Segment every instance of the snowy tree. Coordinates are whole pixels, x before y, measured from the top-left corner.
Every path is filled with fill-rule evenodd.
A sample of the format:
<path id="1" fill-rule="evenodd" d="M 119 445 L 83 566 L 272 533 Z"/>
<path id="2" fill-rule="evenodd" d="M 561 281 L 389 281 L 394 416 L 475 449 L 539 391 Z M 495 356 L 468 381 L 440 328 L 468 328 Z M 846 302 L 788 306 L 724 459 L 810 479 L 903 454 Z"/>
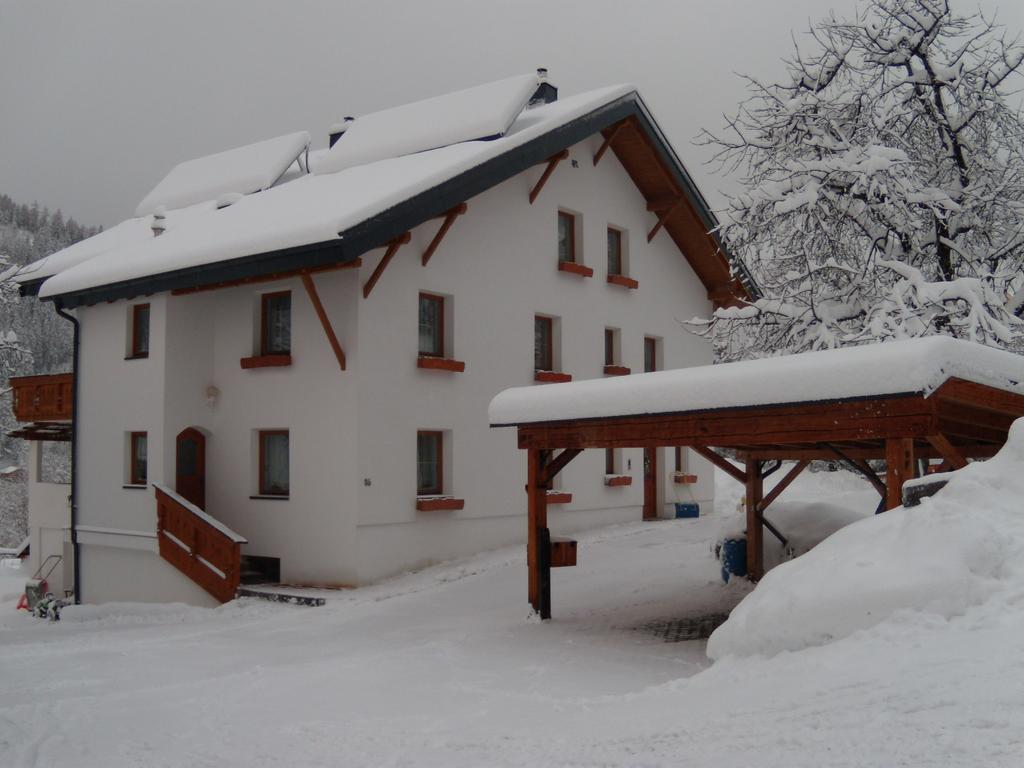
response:
<path id="1" fill-rule="evenodd" d="M 945 334 L 1012 349 L 1024 348 L 1024 276 L 1024 120 L 1007 102 L 1007 81 L 1022 72 L 1024 48 L 981 14 L 959 16 L 942 0 L 868 0 L 852 22 L 831 16 L 811 29 L 809 43 L 787 60 L 785 81 L 773 85 L 748 76 L 750 95 L 720 134 L 702 133 L 724 170 L 743 174 L 745 191 L 730 198 L 722 233 L 725 246 L 748 265 L 764 295 L 746 306 L 721 309 L 709 320 L 693 322 L 698 332 L 714 340 L 721 360 L 932 334 Z"/>

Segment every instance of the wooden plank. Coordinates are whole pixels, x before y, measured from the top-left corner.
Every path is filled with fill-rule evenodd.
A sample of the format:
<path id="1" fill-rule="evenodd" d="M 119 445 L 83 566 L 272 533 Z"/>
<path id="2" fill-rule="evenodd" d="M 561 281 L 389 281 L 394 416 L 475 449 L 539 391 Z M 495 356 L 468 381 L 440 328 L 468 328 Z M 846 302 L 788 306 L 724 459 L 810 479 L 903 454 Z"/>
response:
<path id="1" fill-rule="evenodd" d="M 744 471 L 707 447 L 694 445 L 690 446 L 694 451 L 717 467 L 721 469 L 734 479 L 741 483 L 746 482 L 746 476 Z"/>
<path id="2" fill-rule="evenodd" d="M 547 162 L 547 166 L 542 175 L 529 194 L 529 201 L 531 205 L 535 202 L 541 191 L 554 171 L 558 164 L 569 156 L 569 149 L 565 149 L 550 158 Z"/>
<path id="3" fill-rule="evenodd" d="M 937 389 L 930 397 L 945 402 L 952 402 L 968 404 L 979 408 L 996 411 L 1015 416 L 1024 416 L 1024 395 L 956 378 L 951 378 Z"/>
<path id="4" fill-rule="evenodd" d="M 777 483 L 767 495 L 765 495 L 759 506 L 759 511 L 763 513 L 768 507 L 803 471 L 811 462 L 807 460 L 801 460 Z"/>
<path id="5" fill-rule="evenodd" d="M 745 477 L 745 503 L 747 522 L 747 569 L 749 578 L 756 581 L 763 575 L 763 527 L 761 515 L 759 509 L 762 502 L 763 491 L 762 462 L 749 458 L 746 462 Z"/>
<path id="6" fill-rule="evenodd" d="M 935 435 L 928 436 L 929 443 L 941 454 L 943 459 L 955 469 L 961 469 L 967 465 L 967 461 L 957 448 L 952 444 L 946 436 L 940 433 Z"/>
<path id="7" fill-rule="evenodd" d="M 886 441 L 886 451 L 887 473 L 886 485 L 887 491 L 885 508 L 889 510 L 902 505 L 902 484 L 915 476 L 916 466 L 913 440 L 908 438 L 893 438 Z"/>
<path id="8" fill-rule="evenodd" d="M 575 458 L 582 452 L 582 449 L 566 449 L 561 452 L 545 466 L 542 478 L 545 487 L 549 487 L 553 479 Z"/>
<path id="9" fill-rule="evenodd" d="M 357 258 L 350 261 L 317 267 L 276 272 L 263 275 L 185 288 L 172 289 L 171 294 L 177 296 L 223 289 L 237 286 L 272 282 L 299 276 L 304 273 L 311 274 L 345 269 L 358 268 L 362 266 L 362 258 Z"/>
<path id="10" fill-rule="evenodd" d="M 626 125 L 626 121 L 621 121 L 614 126 L 609 133 L 605 136 L 604 140 L 593 158 L 593 165 L 596 167 L 612 143 Z"/>
<path id="11" fill-rule="evenodd" d="M 430 259 L 453 224 L 457 217 L 465 213 L 468 208 L 467 204 L 464 202 L 449 211 L 445 216 L 443 223 L 423 254 L 421 260 L 422 265 L 426 266 Z"/>
<path id="12" fill-rule="evenodd" d="M 808 448 L 818 447 L 823 442 L 872 440 L 911 436 L 923 438 L 939 431 L 931 405 L 918 395 L 880 400 L 863 400 L 756 408 L 744 408 L 677 414 L 630 416 L 601 419 L 525 424 L 519 426 L 519 444 L 521 448 L 577 447 L 582 448 L 639 447 L 673 445 L 702 445 L 706 447 L 730 448 L 748 446 L 809 443 Z"/>
<path id="13" fill-rule="evenodd" d="M 345 355 L 331 323 L 322 304 L 312 277 L 307 270 L 301 274 L 302 283 L 318 317 L 341 370 L 346 370 L 346 360 Z"/>
<path id="14" fill-rule="evenodd" d="M 373 288 L 379 280 L 384 271 L 400 247 L 411 241 L 411 234 L 407 232 L 389 243 L 385 252 L 371 276 L 364 286 L 363 291 L 364 298 L 368 298 Z"/>

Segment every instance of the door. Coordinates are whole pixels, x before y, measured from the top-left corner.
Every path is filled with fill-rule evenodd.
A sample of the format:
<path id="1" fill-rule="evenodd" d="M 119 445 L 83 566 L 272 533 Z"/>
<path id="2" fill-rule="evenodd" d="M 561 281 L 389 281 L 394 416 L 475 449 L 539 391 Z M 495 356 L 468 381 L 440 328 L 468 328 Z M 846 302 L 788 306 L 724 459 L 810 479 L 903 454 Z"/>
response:
<path id="1" fill-rule="evenodd" d="M 645 448 L 643 461 L 644 467 L 644 487 L 643 520 L 653 520 L 658 517 L 657 508 L 657 480 L 658 448 Z"/>
<path id="2" fill-rule="evenodd" d="M 178 435 L 176 441 L 176 482 L 175 489 L 178 494 L 199 508 L 205 510 L 205 436 L 196 428 L 187 428 Z"/>

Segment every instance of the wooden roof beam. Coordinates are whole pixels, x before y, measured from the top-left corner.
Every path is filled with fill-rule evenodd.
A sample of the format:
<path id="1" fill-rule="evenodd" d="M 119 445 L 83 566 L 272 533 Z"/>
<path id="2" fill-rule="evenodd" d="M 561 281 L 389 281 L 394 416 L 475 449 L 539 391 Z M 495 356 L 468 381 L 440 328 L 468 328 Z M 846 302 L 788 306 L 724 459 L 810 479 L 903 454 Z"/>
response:
<path id="1" fill-rule="evenodd" d="M 445 214 L 443 223 L 423 254 L 421 261 L 423 266 L 427 265 L 430 259 L 453 224 L 458 216 L 465 214 L 469 206 L 464 202 L 451 209 Z"/>
<path id="2" fill-rule="evenodd" d="M 329 318 L 321 301 L 311 274 L 308 270 L 301 274 L 302 283 L 319 319 L 329 343 L 335 355 L 341 370 L 346 370 L 346 358 Z"/>
<path id="3" fill-rule="evenodd" d="M 410 242 L 411 238 L 411 234 L 407 231 L 387 244 L 387 249 L 368 281 L 364 284 L 363 291 L 364 298 L 368 298 L 374 287 L 379 280 L 384 271 L 401 246 Z"/>
<path id="4" fill-rule="evenodd" d="M 963 455 L 950 441 L 945 435 L 940 433 L 933 435 L 927 437 L 928 441 L 939 453 L 945 461 L 951 465 L 954 469 L 961 469 L 967 465 L 967 461 Z"/>
<path id="5" fill-rule="evenodd" d="M 596 167 L 614 140 L 625 126 L 627 122 L 623 121 L 615 125 L 611 132 L 607 135 L 593 158 L 593 165 Z"/>
<path id="6" fill-rule="evenodd" d="M 307 274 L 362 267 L 362 258 L 357 258 L 350 261 L 305 269 L 283 271 L 229 281 L 191 287 L 172 289 L 171 294 L 177 296 L 222 289 L 231 287 L 277 281 Z"/>
<path id="7" fill-rule="evenodd" d="M 662 210 L 658 215 L 658 219 L 656 224 L 649 232 L 647 236 L 647 241 L 651 242 L 671 216 L 678 210 L 682 203 L 682 200 L 678 200 L 675 204 L 666 209 Z"/>
<path id="8" fill-rule="evenodd" d="M 558 164 L 563 160 L 567 159 L 569 155 L 569 149 L 563 149 L 562 151 L 554 155 L 548 159 L 546 168 L 538 181 L 529 194 L 529 201 L 531 205 L 535 202 L 545 184 L 553 173 Z"/>

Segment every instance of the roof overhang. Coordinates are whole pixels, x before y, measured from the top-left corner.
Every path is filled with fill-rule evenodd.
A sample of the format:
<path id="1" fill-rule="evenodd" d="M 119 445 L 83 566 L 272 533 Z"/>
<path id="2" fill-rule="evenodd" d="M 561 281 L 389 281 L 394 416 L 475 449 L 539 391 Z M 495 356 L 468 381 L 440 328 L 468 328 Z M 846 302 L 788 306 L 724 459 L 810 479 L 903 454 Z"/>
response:
<path id="1" fill-rule="evenodd" d="M 749 297 L 752 284 L 742 285 L 733 279 L 728 259 L 715 232 L 719 223 L 636 91 L 632 92 L 454 176 L 338 234 L 338 239 L 263 253 L 94 287 L 51 297 L 60 307 L 69 308 L 184 288 L 193 288 L 255 278 L 267 274 L 317 268 L 349 262 L 504 181 L 548 160 L 551 156 L 621 122 L 629 120 L 650 147 L 665 174 L 684 196 L 689 210 L 702 231 L 682 237 L 683 223 L 665 223 L 684 256 L 692 263 L 710 295 L 726 286 L 735 291 L 737 299 Z M 616 152 L 635 182 L 639 171 L 630 167 L 640 156 L 637 152 Z M 22 294 L 37 294 L 41 281 L 24 283 Z"/>

